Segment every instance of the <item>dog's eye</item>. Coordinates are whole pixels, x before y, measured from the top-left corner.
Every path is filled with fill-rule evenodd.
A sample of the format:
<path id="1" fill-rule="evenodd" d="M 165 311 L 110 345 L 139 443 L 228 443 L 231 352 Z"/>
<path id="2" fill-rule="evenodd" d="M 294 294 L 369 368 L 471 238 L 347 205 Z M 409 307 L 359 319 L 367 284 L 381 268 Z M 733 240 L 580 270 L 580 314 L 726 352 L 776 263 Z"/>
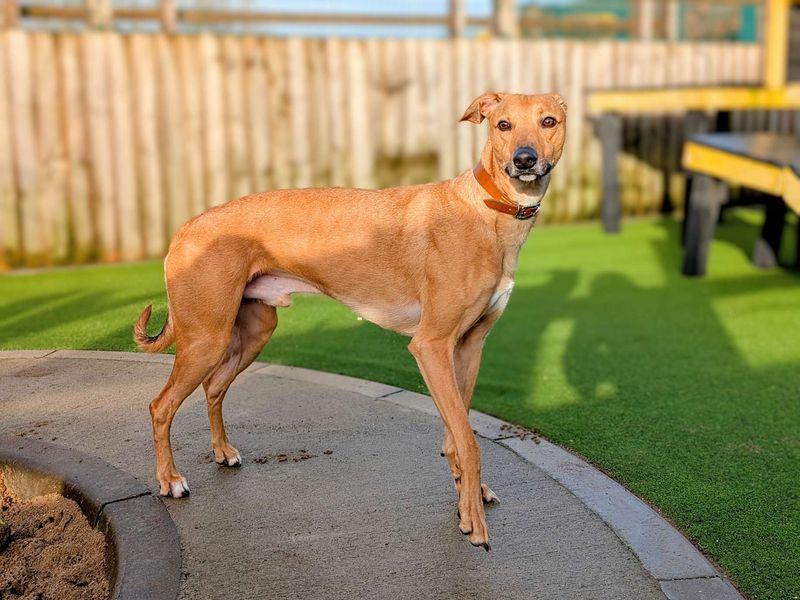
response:
<path id="1" fill-rule="evenodd" d="M 502 131 L 507 131 L 511 129 L 511 125 L 508 121 L 504 120 L 502 120 L 498 122 L 497 127 Z"/>
<path id="2" fill-rule="evenodd" d="M 549 116 L 544 118 L 541 122 L 542 127 L 546 128 L 550 128 L 554 127 L 557 123 L 556 119 L 551 116 Z"/>

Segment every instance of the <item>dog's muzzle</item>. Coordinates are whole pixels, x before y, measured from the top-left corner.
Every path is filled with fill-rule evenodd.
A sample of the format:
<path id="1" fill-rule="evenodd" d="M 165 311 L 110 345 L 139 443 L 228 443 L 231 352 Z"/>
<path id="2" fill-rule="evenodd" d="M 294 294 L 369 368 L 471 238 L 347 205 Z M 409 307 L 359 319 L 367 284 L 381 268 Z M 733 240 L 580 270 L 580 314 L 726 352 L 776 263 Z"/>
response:
<path id="1" fill-rule="evenodd" d="M 534 181 L 537 177 L 542 177 L 548 174 L 552 168 L 552 164 L 545 160 L 540 158 L 536 150 L 530 147 L 521 147 L 516 150 L 511 161 L 506 168 L 506 172 L 510 177 L 520 179 L 521 181 L 528 182 Z"/>

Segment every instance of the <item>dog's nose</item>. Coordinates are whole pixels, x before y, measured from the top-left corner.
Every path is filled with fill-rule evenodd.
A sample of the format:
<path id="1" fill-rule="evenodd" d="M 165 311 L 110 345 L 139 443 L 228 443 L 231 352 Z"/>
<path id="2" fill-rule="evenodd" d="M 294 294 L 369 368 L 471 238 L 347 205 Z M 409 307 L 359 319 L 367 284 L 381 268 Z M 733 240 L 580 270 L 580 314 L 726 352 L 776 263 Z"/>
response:
<path id="1" fill-rule="evenodd" d="M 519 170 L 528 170 L 533 168 L 537 161 L 538 155 L 534 149 L 529 147 L 522 147 L 517 149 L 513 156 L 513 163 Z"/>

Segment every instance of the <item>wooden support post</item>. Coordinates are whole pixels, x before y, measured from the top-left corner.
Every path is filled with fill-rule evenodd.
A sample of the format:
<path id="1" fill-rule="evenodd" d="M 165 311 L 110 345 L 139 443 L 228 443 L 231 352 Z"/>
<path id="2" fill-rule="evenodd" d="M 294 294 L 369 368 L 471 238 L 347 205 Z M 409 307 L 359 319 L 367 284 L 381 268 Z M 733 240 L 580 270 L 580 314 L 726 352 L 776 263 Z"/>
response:
<path id="1" fill-rule="evenodd" d="M 159 12 L 161 25 L 161 29 L 163 33 L 171 34 L 175 32 L 177 16 L 175 0 L 159 0 Z"/>
<path id="2" fill-rule="evenodd" d="M 637 37 L 642 40 L 652 40 L 653 36 L 654 22 L 654 11 L 655 9 L 653 0 L 636 0 L 635 10 L 636 12 L 636 27 Z"/>
<path id="3" fill-rule="evenodd" d="M 767 12 L 763 35 L 764 53 L 764 81 L 767 88 L 782 88 L 786 84 L 788 47 L 790 4 L 791 0 L 769 0 L 767 7 Z"/>
<path id="4" fill-rule="evenodd" d="M 0 18 L 2 18 L 2 28 L 8 29 L 17 28 L 20 11 L 19 3 L 18 0 L 4 0 L 3 10 L 0 14 Z"/>
<path id="5" fill-rule="evenodd" d="M 669 41 L 678 41 L 681 33 L 680 20 L 681 9 L 680 8 L 680 3 L 676 0 L 667 0 L 665 6 L 666 16 L 665 14 L 666 28 L 666 39 Z"/>
<path id="6" fill-rule="evenodd" d="M 602 165 L 602 184 L 601 215 L 604 231 L 608 233 L 616 233 L 620 231 L 621 213 L 619 186 L 618 157 L 622 149 L 622 118 L 619 114 L 608 113 L 600 116 L 596 121 L 596 131 L 601 143 Z"/>
<path id="7" fill-rule="evenodd" d="M 685 245 L 682 271 L 684 275 L 697 276 L 705 275 L 706 271 L 709 251 L 719 217 L 720 206 L 727 200 L 728 188 L 727 184 L 706 175 L 694 174 L 692 178 L 691 193 L 686 211 Z"/>
<path id="8" fill-rule="evenodd" d="M 113 10 L 111 0 L 85 0 L 87 15 L 87 20 L 90 28 L 97 29 L 110 29 L 113 23 Z"/>
<path id="9" fill-rule="evenodd" d="M 517 4 L 516 0 L 494 0 L 494 34 L 498 37 L 508 38 L 517 37 L 518 33 L 518 23 Z"/>
<path id="10" fill-rule="evenodd" d="M 461 38 L 465 36 L 466 22 L 466 13 L 464 0 L 450 0 L 450 30 L 452 38 Z"/>
<path id="11" fill-rule="evenodd" d="M 781 198 L 768 198 L 765 207 L 765 218 L 760 235 L 756 242 L 753 250 L 752 261 L 757 268 L 772 268 L 778 265 L 781 242 L 784 228 L 787 209 L 786 205 Z"/>

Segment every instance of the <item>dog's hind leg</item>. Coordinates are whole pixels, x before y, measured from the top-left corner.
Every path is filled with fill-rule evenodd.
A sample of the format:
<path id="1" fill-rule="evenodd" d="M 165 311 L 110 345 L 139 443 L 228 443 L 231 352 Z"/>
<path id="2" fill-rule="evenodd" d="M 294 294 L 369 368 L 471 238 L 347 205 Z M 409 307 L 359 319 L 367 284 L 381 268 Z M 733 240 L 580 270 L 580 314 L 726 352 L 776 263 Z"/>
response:
<path id="1" fill-rule="evenodd" d="M 160 393 L 150 404 L 150 411 L 152 422 L 156 462 L 156 476 L 159 483 L 161 495 L 177 498 L 189 495 L 189 489 L 185 478 L 181 476 L 175 465 L 170 437 L 170 429 L 175 415 L 182 403 L 200 384 L 208 375 L 223 353 L 227 339 L 211 344 L 205 339 L 197 337 L 191 340 L 178 340 L 178 347 L 172 371 L 166 384 Z"/>
<path id="2" fill-rule="evenodd" d="M 232 336 L 224 355 L 203 382 L 208 405 L 208 414 L 211 427 L 211 440 L 215 460 L 218 464 L 233 467 L 241 465 L 241 457 L 237 449 L 230 444 L 223 421 L 222 405 L 226 392 L 236 376 L 253 362 L 269 340 L 277 325 L 277 313 L 275 307 L 256 302 L 243 302 L 240 307 L 236 319 Z"/>

